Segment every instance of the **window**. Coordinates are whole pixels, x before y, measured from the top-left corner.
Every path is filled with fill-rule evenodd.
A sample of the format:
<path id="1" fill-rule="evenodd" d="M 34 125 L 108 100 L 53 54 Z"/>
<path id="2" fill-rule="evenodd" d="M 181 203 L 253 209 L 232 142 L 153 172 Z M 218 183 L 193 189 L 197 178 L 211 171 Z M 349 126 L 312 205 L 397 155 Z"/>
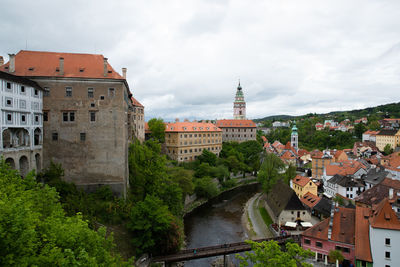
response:
<path id="1" fill-rule="evenodd" d="M 304 239 L 304 243 L 308 245 L 312 244 L 311 243 L 310 239 Z"/>
<path id="2" fill-rule="evenodd" d="M 92 88 L 88 88 L 88 98 L 93 98 L 94 96 L 94 89 Z"/>
<path id="3" fill-rule="evenodd" d="M 323 246 L 323 244 L 322 243 L 317 241 L 316 243 L 316 247 L 322 248 Z"/>
<path id="4" fill-rule="evenodd" d="M 385 244 L 386 246 L 390 246 L 390 238 L 385 238 Z"/>
<path id="5" fill-rule="evenodd" d="M 91 107 L 95 107 L 95 103 L 91 103 Z"/>
<path id="6" fill-rule="evenodd" d="M 20 90 L 21 94 L 24 94 L 25 92 L 25 87 L 23 86 L 21 86 Z"/>
<path id="7" fill-rule="evenodd" d="M 96 113 L 94 111 L 90 111 L 90 121 L 92 122 L 96 121 Z"/>
<path id="8" fill-rule="evenodd" d="M 52 139 L 53 141 L 57 141 L 58 139 L 58 133 L 57 132 L 53 132 L 52 135 Z"/>
<path id="9" fill-rule="evenodd" d="M 21 122 L 24 124 L 26 124 L 26 115 L 25 114 L 21 114 Z"/>
<path id="10" fill-rule="evenodd" d="M 35 124 L 39 123 L 39 115 L 35 115 Z"/>
<path id="11" fill-rule="evenodd" d="M 85 141 L 86 139 L 86 133 L 80 133 L 80 139 L 81 141 Z"/>
<path id="12" fill-rule="evenodd" d="M 386 259 L 390 259 L 390 252 L 386 251 L 385 253 L 385 257 Z"/>
<path id="13" fill-rule="evenodd" d="M 6 83 L 6 88 L 9 89 L 11 89 L 11 83 L 9 82 Z"/>
<path id="14" fill-rule="evenodd" d="M 100 100 L 104 100 L 106 98 L 103 96 L 104 95 L 100 96 Z"/>
<path id="15" fill-rule="evenodd" d="M 6 101 L 6 106 L 11 107 L 12 107 L 12 98 L 8 98 L 7 96 Z"/>
<path id="16" fill-rule="evenodd" d="M 113 88 L 109 88 L 108 92 L 108 96 L 112 98 L 113 97 L 115 96 L 115 89 Z"/>
<path id="17" fill-rule="evenodd" d="M 63 121 L 65 122 L 69 122 L 67 121 L 71 122 L 75 121 L 75 112 L 63 112 Z"/>
<path id="18" fill-rule="evenodd" d="M 43 119 L 44 121 L 48 121 L 48 112 L 46 111 L 44 112 L 43 113 Z"/>
<path id="19" fill-rule="evenodd" d="M 66 87 L 66 95 L 64 96 L 68 97 L 72 97 L 72 87 Z"/>
<path id="20" fill-rule="evenodd" d="M 44 87 L 44 95 L 45 97 L 50 96 L 50 88 L 48 87 Z"/>
<path id="21" fill-rule="evenodd" d="M 12 123 L 12 114 L 11 113 L 7 113 L 7 121 L 8 123 Z"/>
<path id="22" fill-rule="evenodd" d="M 38 96 L 39 94 L 39 90 L 38 89 L 34 89 L 34 96 Z"/>

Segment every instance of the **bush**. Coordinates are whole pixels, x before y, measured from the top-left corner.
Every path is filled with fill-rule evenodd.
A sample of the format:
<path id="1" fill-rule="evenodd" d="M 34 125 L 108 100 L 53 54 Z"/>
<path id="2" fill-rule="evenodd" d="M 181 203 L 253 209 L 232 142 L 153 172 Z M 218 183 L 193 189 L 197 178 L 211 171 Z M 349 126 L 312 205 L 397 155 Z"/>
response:
<path id="1" fill-rule="evenodd" d="M 221 185 L 224 190 L 227 189 L 234 187 L 237 184 L 235 180 L 231 179 L 227 180 L 221 183 Z"/>
<path id="2" fill-rule="evenodd" d="M 203 177 L 205 178 L 197 179 L 195 182 L 195 192 L 198 197 L 211 198 L 215 196 L 219 193 L 219 190 L 217 186 L 210 177 Z"/>

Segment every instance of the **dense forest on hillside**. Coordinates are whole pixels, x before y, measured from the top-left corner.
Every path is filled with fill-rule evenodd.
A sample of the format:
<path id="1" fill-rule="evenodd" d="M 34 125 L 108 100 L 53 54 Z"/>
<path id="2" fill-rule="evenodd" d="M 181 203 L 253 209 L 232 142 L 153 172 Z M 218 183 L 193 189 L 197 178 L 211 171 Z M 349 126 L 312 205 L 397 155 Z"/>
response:
<path id="1" fill-rule="evenodd" d="M 253 120 L 256 122 L 271 121 L 284 120 L 282 121 L 291 120 L 299 120 L 312 117 L 320 118 L 320 120 L 334 118 L 338 121 L 341 121 L 347 118 L 353 121 L 362 117 L 367 117 L 371 120 L 378 120 L 385 117 L 392 118 L 396 118 L 400 117 L 400 102 L 398 103 L 393 103 L 360 109 L 353 110 L 347 111 L 335 111 L 323 114 L 311 113 L 304 115 L 300 116 L 280 115 L 275 115 Z"/>

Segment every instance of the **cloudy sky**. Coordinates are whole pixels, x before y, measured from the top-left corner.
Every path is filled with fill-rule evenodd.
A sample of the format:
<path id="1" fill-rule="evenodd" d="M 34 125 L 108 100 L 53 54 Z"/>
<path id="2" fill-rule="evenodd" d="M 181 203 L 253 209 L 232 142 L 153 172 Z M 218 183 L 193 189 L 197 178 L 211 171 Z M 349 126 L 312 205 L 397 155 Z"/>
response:
<path id="1" fill-rule="evenodd" d="M 118 71 L 123 67 L 128 67 L 128 81 L 135 97 L 145 106 L 146 119 L 160 117 L 170 121 L 176 118 L 202 119 L 231 118 L 237 83 L 240 77 L 247 104 L 247 117 L 255 118 L 279 114 L 299 115 L 311 112 L 325 112 L 367 107 L 400 101 L 400 1 L 372 0 L 293 1 L 283 0 L 136 0 L 117 1 L 89 0 L 50 1 L 38 0 L 0 0 L 0 53 L 8 61 L 7 53 L 15 53 L 22 49 L 47 51 L 95 53 L 108 57 L 111 65 Z"/>

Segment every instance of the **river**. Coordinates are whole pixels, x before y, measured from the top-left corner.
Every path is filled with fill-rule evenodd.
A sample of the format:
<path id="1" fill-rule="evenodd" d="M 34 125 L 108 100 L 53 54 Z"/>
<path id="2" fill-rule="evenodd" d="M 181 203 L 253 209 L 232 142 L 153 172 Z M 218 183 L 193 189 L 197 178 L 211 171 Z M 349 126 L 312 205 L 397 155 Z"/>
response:
<path id="1" fill-rule="evenodd" d="M 234 242 L 245 241 L 247 236 L 241 222 L 244 206 L 248 199 L 252 197 L 259 189 L 258 185 L 248 185 L 248 186 L 224 193 L 215 199 L 204 205 L 185 217 L 185 222 L 186 248 L 194 248 L 221 244 Z M 185 262 L 185 267 L 209 266 L 218 257 L 212 257 Z M 237 262 L 234 258 L 234 255 L 230 255 L 230 258 Z"/>

